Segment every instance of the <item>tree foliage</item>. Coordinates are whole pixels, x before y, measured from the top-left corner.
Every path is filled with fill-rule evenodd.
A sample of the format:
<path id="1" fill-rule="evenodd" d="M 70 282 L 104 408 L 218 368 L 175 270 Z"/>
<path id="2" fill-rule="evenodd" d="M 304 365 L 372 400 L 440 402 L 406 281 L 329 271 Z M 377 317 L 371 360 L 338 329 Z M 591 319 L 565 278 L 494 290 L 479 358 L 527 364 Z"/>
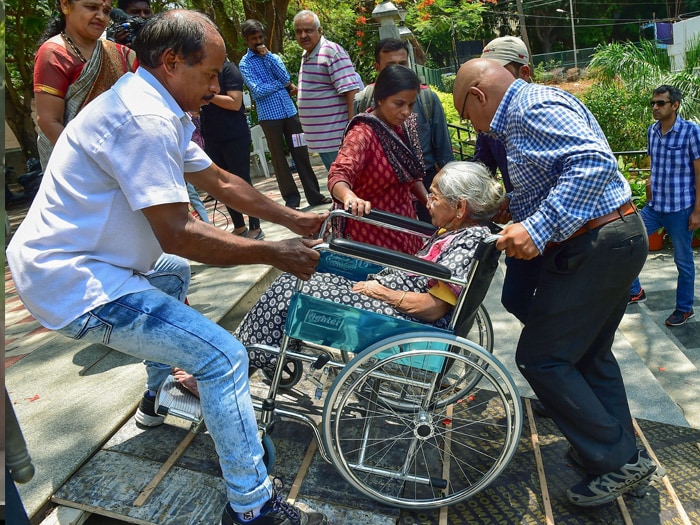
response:
<path id="1" fill-rule="evenodd" d="M 684 118 L 700 122 L 700 78 L 692 72 L 700 64 L 700 44 L 694 42 L 687 51 L 684 71 L 671 72 L 671 64 L 665 49 L 659 49 L 653 41 L 643 41 L 638 44 L 628 43 L 615 43 L 599 47 L 588 67 L 598 82 L 584 96 L 584 101 L 596 117 L 607 136 L 613 150 L 620 151 L 645 149 L 646 145 L 646 129 L 654 121 L 649 101 L 655 88 L 663 84 L 672 85 L 680 89 L 684 97 L 679 112 Z"/>

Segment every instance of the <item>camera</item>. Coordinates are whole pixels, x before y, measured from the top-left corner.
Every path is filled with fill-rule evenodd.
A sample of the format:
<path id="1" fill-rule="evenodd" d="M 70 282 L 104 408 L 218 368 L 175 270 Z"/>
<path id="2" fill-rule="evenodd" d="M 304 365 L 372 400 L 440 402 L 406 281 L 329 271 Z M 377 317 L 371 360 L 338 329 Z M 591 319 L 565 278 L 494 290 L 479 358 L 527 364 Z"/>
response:
<path id="1" fill-rule="evenodd" d="M 135 38 L 146 23 L 146 19 L 136 16 L 131 16 L 121 9 L 113 8 L 110 13 L 110 17 L 112 24 L 106 29 L 106 35 L 108 39 L 127 46 L 131 46 Z"/>

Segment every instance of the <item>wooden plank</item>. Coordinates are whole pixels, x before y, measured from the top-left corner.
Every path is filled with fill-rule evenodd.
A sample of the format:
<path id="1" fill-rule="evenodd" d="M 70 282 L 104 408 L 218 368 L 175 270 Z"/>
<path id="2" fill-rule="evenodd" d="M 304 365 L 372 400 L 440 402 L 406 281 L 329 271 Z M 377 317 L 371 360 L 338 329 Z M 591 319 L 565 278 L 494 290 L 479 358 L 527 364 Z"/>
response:
<path id="1" fill-rule="evenodd" d="M 634 525 L 634 522 L 633 522 L 627 507 L 622 496 L 618 496 L 616 499 L 617 504 L 622 516 L 624 525 Z"/>
<path id="2" fill-rule="evenodd" d="M 92 513 L 81 509 L 62 506 L 57 506 L 41 523 L 41 525 L 82 525 Z"/>
<path id="3" fill-rule="evenodd" d="M 185 524 L 192 523 L 217 523 L 221 516 L 221 511 L 227 501 L 225 485 L 220 476 L 186 469 L 176 465 L 168 472 L 163 482 L 158 485 L 152 495 L 142 507 L 134 507 L 133 502 L 144 485 L 144 480 L 152 479 L 164 463 L 133 455 L 103 450 L 95 455 L 65 484 L 59 489 L 52 500 L 57 503 L 139 525 Z"/>
<path id="4" fill-rule="evenodd" d="M 288 503 L 294 504 L 296 500 L 303 481 L 308 471 L 317 449 L 317 444 L 315 438 L 311 440 L 303 459 L 289 493 L 287 499 Z"/>
<path id="5" fill-rule="evenodd" d="M 447 486 L 446 491 L 449 490 L 450 471 L 451 459 L 451 432 L 447 431 L 452 429 L 453 404 L 447 406 L 446 419 L 450 421 L 449 423 L 445 425 L 446 429 L 445 438 L 445 447 L 443 459 L 443 469 L 442 476 L 447 482 Z M 440 508 L 439 515 L 439 525 L 448 525 L 448 506 L 444 506 Z"/>
<path id="6" fill-rule="evenodd" d="M 554 525 L 553 511 L 551 505 L 551 500 L 549 495 L 539 442 L 539 437 L 530 400 L 526 398 L 524 400 L 529 422 L 533 447 L 542 496 L 544 510 L 547 525 Z"/>
<path id="7" fill-rule="evenodd" d="M 186 436 L 162 466 L 156 474 L 141 492 L 132 505 L 138 507 L 142 506 L 151 495 L 155 489 L 172 467 L 182 455 L 189 446 L 198 433 L 195 432 L 188 432 Z"/>
<path id="8" fill-rule="evenodd" d="M 662 481 L 682 521 L 683 525 L 692 525 L 690 520 L 667 475 L 663 475 Z M 635 431 L 639 436 L 650 457 L 657 465 L 661 465 L 661 464 L 646 437 L 639 426 L 635 418 L 632 420 Z"/>

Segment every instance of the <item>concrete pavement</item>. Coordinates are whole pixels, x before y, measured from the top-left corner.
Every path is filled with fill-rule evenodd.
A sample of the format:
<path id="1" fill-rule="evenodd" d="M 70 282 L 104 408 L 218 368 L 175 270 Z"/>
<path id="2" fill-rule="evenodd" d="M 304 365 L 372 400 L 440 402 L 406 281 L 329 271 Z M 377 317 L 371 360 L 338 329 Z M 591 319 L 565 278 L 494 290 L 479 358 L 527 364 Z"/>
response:
<path id="1" fill-rule="evenodd" d="M 18 487 L 28 514 L 40 518 L 52 494 L 106 441 L 131 417 L 141 396 L 145 377 L 144 368 L 137 360 L 98 345 L 80 345 L 44 330 L 26 312 L 16 296 L 11 279 L 6 270 L 6 385 L 25 436 L 36 470 L 34 479 Z M 683 326 L 670 329 L 662 323 L 673 307 L 676 276 L 670 249 L 650 254 L 641 276 L 649 299 L 645 304 L 630 306 L 617 334 L 614 348 L 624 375 L 634 416 L 671 425 L 700 427 L 700 315 Z M 194 263 L 189 300 L 193 307 L 231 330 L 277 273 L 263 266 L 214 268 Z M 515 368 L 513 356 L 520 328 L 516 320 L 501 308 L 499 298 L 503 274 L 501 270 L 496 276 L 485 303 L 493 322 L 495 334 L 495 353 L 510 370 L 524 396 L 532 396 L 531 390 Z M 254 179 L 255 186 L 274 199 L 282 201 L 273 179 Z M 268 240 L 276 240 L 293 235 L 282 228 L 262 223 Z M 317 167 L 322 190 L 325 185 L 325 170 Z M 214 217 L 221 226 L 224 212 L 221 205 Z M 14 226 L 23 214 L 9 211 Z M 696 267 L 700 276 L 699 253 L 696 249 Z M 696 293 L 700 289 L 696 275 Z"/>

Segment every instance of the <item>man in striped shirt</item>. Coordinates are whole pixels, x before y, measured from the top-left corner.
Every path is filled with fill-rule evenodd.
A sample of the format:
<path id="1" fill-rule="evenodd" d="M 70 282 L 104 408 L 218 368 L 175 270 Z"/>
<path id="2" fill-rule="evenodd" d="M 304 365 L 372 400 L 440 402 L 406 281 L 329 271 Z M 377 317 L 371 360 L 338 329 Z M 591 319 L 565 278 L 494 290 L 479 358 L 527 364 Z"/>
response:
<path id="1" fill-rule="evenodd" d="M 301 123 L 309 150 L 319 154 L 326 168 L 329 169 L 339 150 L 345 128 L 349 120 L 353 115 L 353 103 L 354 97 L 361 87 L 359 77 L 355 71 L 348 54 L 341 46 L 323 37 L 319 19 L 315 13 L 306 10 L 298 12 L 294 19 L 295 35 L 298 43 L 304 50 L 300 67 L 297 101 Z"/>

